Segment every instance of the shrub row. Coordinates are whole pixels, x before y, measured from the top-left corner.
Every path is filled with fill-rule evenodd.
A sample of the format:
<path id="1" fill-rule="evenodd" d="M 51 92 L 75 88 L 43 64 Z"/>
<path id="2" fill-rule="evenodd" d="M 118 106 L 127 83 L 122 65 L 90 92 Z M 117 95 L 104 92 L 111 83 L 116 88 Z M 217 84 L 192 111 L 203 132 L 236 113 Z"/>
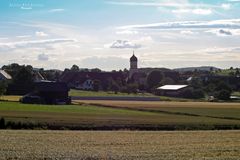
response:
<path id="1" fill-rule="evenodd" d="M 38 123 L 36 124 L 32 123 L 14 122 L 10 121 L 6 122 L 4 118 L 0 118 L 0 129 L 20 129 L 41 130 L 105 130 L 109 131 L 113 130 L 133 130 L 154 131 L 164 131 L 185 130 L 229 130 L 234 129 L 232 130 L 240 129 L 240 125 L 205 125 L 201 124 L 197 125 L 117 125 L 105 126 L 85 125 L 64 125 L 66 126 L 53 124 L 42 124 Z"/>

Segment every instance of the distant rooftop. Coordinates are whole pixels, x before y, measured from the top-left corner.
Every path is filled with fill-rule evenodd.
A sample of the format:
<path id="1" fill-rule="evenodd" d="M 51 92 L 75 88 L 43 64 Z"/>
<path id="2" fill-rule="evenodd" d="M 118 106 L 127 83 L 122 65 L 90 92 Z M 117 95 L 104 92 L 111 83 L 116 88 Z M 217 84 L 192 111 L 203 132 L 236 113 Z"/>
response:
<path id="1" fill-rule="evenodd" d="M 0 74 L 6 78 L 7 80 L 11 80 L 12 78 L 8 73 L 3 70 L 0 70 Z"/>
<path id="2" fill-rule="evenodd" d="M 159 90 L 177 90 L 188 87 L 188 85 L 165 85 L 160 87 L 156 88 Z"/>

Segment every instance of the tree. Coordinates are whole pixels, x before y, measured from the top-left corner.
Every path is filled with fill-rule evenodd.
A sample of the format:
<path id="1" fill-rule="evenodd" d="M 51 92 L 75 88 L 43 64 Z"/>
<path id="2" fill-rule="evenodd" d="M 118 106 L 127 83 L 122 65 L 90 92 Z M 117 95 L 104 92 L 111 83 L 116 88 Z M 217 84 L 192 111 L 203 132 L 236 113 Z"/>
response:
<path id="1" fill-rule="evenodd" d="M 7 87 L 7 83 L 4 81 L 0 81 L 0 97 L 5 94 Z"/>
<path id="2" fill-rule="evenodd" d="M 190 98 L 195 99 L 204 98 L 205 94 L 201 89 L 197 89 L 189 88 L 184 91 L 182 96 L 184 97 L 182 98 Z"/>
<path id="3" fill-rule="evenodd" d="M 160 71 L 153 71 L 148 75 L 147 80 L 147 84 L 149 88 L 150 89 L 154 89 L 152 88 L 157 87 L 157 84 L 158 86 L 161 81 L 162 81 L 163 77 L 164 77 L 162 72 Z"/>
<path id="4" fill-rule="evenodd" d="M 34 76 L 32 70 L 29 69 L 31 68 L 29 68 L 24 67 L 20 69 L 16 75 L 13 80 L 14 84 L 23 85 L 30 85 L 32 84 L 34 80 Z"/>
<path id="5" fill-rule="evenodd" d="M 169 77 L 165 77 L 165 79 L 164 77 L 160 83 L 160 85 L 173 85 L 175 83 L 173 79 Z"/>
<path id="6" fill-rule="evenodd" d="M 128 93 L 135 93 L 136 94 L 138 90 L 138 84 L 134 83 L 129 84 L 127 85 L 127 89 Z"/>
<path id="7" fill-rule="evenodd" d="M 80 70 L 78 66 L 74 64 L 71 68 L 70 70 L 73 71 L 79 71 Z"/>
<path id="8" fill-rule="evenodd" d="M 229 100 L 231 95 L 231 92 L 228 90 L 222 90 L 218 92 L 217 92 L 215 96 L 217 99 L 222 100 Z"/>
<path id="9" fill-rule="evenodd" d="M 106 81 L 108 81 L 108 90 L 114 91 L 115 93 L 116 95 L 120 89 L 119 85 L 115 82 L 117 81 L 115 81 L 111 78 L 110 78 Z"/>
<path id="10" fill-rule="evenodd" d="M 204 98 L 205 96 L 205 94 L 203 90 L 201 89 L 195 89 L 197 90 L 193 90 L 193 98 L 196 99 Z"/>
<path id="11" fill-rule="evenodd" d="M 97 68 L 93 68 L 95 69 L 91 69 L 91 72 L 98 72 L 98 73 L 102 72 L 101 69 Z"/>
<path id="12" fill-rule="evenodd" d="M 192 86 L 190 87 L 194 87 L 192 88 L 197 89 L 202 88 L 202 84 L 201 80 L 197 78 L 193 78 L 190 85 Z"/>
<path id="13" fill-rule="evenodd" d="M 94 80 L 93 83 L 93 90 L 97 92 L 99 91 L 100 85 L 100 81 L 98 80 Z"/>
<path id="14" fill-rule="evenodd" d="M 5 129 L 5 120 L 6 119 L 2 118 L 0 120 L 0 129 Z"/>
<path id="15" fill-rule="evenodd" d="M 232 89 L 229 85 L 229 84 L 223 81 L 222 81 L 218 83 L 215 89 L 216 92 L 223 91 L 221 90 L 226 90 L 230 92 L 231 94 L 232 90 Z"/>
<path id="16" fill-rule="evenodd" d="M 239 68 L 236 68 L 235 76 L 236 74 L 236 76 L 240 76 L 240 73 Z"/>

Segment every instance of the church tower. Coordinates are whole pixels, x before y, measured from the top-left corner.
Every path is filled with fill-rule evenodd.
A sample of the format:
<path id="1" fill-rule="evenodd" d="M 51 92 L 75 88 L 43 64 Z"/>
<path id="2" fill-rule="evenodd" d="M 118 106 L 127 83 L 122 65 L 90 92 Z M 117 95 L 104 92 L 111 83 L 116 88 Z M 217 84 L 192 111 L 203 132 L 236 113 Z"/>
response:
<path id="1" fill-rule="evenodd" d="M 134 73 L 138 72 L 138 60 L 133 51 L 133 54 L 131 58 L 130 59 L 130 67 L 129 74 L 129 78 L 131 78 Z"/>

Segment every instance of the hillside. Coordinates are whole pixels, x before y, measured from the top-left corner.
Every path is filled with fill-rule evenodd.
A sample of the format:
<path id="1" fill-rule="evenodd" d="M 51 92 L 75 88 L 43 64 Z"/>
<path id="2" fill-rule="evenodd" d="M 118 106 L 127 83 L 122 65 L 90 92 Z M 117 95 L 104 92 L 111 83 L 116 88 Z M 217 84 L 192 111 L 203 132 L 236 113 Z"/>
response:
<path id="1" fill-rule="evenodd" d="M 183 72 L 192 71 L 192 72 L 196 70 L 201 71 L 209 71 L 213 70 L 211 71 L 216 71 L 220 69 L 220 68 L 215 67 L 211 66 L 203 66 L 199 67 L 193 67 L 179 68 L 173 69 L 174 71 Z"/>

